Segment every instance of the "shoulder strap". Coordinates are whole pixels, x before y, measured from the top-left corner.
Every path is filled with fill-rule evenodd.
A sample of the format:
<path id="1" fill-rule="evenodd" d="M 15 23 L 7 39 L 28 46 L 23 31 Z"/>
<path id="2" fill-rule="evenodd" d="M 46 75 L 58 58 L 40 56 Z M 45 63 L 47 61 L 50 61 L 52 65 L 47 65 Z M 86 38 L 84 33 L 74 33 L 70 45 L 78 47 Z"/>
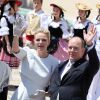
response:
<path id="1" fill-rule="evenodd" d="M 88 29 L 89 25 L 91 22 L 89 21 L 85 27 L 86 28 Z"/>
<path id="2" fill-rule="evenodd" d="M 1 16 L 4 17 L 6 20 L 8 25 L 9 21 L 8 18 L 5 16 Z"/>

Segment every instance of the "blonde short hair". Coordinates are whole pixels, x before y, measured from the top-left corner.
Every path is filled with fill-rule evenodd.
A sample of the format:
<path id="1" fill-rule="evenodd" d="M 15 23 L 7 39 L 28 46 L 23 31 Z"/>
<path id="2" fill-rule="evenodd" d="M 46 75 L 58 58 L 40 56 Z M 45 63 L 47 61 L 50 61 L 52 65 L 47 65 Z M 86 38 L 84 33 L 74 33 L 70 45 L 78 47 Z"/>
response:
<path id="1" fill-rule="evenodd" d="M 47 29 L 40 28 L 34 32 L 34 36 L 39 33 L 43 33 L 46 34 L 50 42 L 50 31 Z"/>

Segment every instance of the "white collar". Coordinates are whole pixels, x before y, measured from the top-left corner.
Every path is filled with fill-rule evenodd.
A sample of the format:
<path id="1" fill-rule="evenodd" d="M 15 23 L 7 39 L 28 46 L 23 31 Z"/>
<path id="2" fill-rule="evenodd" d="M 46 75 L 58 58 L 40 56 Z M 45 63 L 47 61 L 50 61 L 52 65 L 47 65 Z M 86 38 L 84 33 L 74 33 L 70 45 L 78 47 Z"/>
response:
<path id="1" fill-rule="evenodd" d="M 69 59 L 68 63 L 69 62 L 72 64 L 76 63 L 75 62 L 75 61 Z"/>
<path id="2" fill-rule="evenodd" d="M 9 14 L 8 10 L 7 12 L 4 12 L 3 16 L 6 16 L 8 19 L 10 23 L 14 23 L 15 21 L 15 17 L 13 15 L 9 15 Z"/>

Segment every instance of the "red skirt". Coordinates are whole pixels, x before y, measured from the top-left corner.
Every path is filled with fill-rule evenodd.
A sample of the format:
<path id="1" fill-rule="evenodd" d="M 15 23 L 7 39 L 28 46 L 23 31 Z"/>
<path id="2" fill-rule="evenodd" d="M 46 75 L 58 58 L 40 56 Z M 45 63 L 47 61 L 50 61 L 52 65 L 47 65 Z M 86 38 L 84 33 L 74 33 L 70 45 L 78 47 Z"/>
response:
<path id="1" fill-rule="evenodd" d="M 12 57 L 6 54 L 2 48 L 0 55 L 0 60 L 6 62 L 10 67 L 14 68 L 18 68 L 19 66 L 20 60 L 16 57 Z"/>

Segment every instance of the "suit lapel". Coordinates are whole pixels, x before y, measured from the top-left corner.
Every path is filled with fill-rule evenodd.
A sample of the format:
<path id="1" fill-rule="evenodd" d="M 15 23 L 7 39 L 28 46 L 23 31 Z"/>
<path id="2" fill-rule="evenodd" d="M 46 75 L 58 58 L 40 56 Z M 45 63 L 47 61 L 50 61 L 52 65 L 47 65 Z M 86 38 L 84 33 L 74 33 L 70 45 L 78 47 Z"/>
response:
<path id="1" fill-rule="evenodd" d="M 66 64 L 68 63 L 68 60 L 63 62 L 59 65 L 59 71 L 61 72 Z"/>
<path id="2" fill-rule="evenodd" d="M 78 68 L 80 64 L 81 64 L 85 61 L 87 61 L 85 59 L 81 59 L 79 60 L 73 64 L 71 68 L 69 69 L 63 77 L 61 81 L 61 84 L 64 84 L 66 82 L 68 84 L 74 80 L 75 80 L 77 76 L 81 73 L 80 69 Z M 73 76 L 73 74 L 74 74 L 74 75 Z"/>
<path id="3" fill-rule="evenodd" d="M 65 80 L 66 83 L 66 80 L 69 80 L 71 76 L 74 66 L 72 64 L 72 66 L 66 73 L 63 77 L 61 83 L 62 84 L 63 84 Z"/>
<path id="4" fill-rule="evenodd" d="M 68 62 L 68 60 L 63 62 L 59 65 L 58 74 L 59 72 L 59 78 L 61 82 L 61 73 L 63 69 Z"/>

